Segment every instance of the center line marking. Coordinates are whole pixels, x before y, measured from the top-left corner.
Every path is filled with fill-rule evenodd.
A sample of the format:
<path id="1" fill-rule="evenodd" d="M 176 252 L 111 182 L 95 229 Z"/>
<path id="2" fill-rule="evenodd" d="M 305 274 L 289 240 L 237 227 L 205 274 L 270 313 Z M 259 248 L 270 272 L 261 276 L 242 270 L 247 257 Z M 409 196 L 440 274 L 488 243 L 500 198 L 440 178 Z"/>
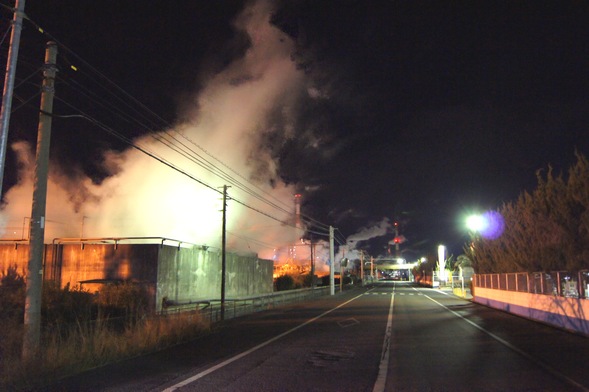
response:
<path id="1" fill-rule="evenodd" d="M 388 370 L 392 332 L 393 305 L 394 305 L 395 292 L 393 291 L 391 298 L 389 310 L 385 335 L 382 349 L 381 360 L 379 364 L 379 371 L 373 388 L 373 392 L 383 392 L 385 388 Z"/>

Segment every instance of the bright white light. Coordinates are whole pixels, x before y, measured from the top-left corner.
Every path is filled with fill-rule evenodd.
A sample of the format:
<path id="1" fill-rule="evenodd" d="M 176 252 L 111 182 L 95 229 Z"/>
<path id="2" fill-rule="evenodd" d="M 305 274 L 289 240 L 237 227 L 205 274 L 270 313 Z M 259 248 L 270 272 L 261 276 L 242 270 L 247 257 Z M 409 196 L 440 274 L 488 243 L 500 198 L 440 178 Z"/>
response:
<path id="1" fill-rule="evenodd" d="M 438 248 L 438 261 L 439 269 L 438 273 L 439 273 L 440 280 L 444 281 L 448 280 L 446 278 L 446 268 L 445 270 L 446 262 L 446 247 L 443 245 L 439 245 Z"/>
<path id="2" fill-rule="evenodd" d="M 467 218 L 466 223 L 468 229 L 472 231 L 479 232 L 485 230 L 488 224 L 487 220 L 481 215 L 472 215 Z"/>

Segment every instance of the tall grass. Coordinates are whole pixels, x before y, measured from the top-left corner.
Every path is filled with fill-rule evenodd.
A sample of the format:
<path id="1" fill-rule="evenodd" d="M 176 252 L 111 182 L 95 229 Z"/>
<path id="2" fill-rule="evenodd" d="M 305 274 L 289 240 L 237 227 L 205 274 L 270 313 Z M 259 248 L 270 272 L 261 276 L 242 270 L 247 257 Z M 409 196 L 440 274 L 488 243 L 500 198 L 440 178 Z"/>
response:
<path id="1" fill-rule="evenodd" d="M 88 293 L 85 295 L 81 289 L 60 288 L 51 287 L 51 293 L 44 292 L 44 302 L 48 299 L 61 302 L 45 303 L 44 308 L 44 318 L 51 317 L 43 326 L 39 354 L 33 359 L 21 360 L 21 352 L 23 335 L 22 312 L 16 312 L 18 317 L 0 317 L 0 390 L 31 390 L 51 383 L 65 377 L 107 364 L 155 351 L 192 339 L 205 333 L 210 327 L 197 312 L 187 312 L 168 315 L 158 315 L 137 312 L 137 296 L 132 294 L 134 289 L 124 285 L 108 288 L 110 298 L 116 298 L 117 304 L 111 302 Z M 0 280 L 0 304 L 5 308 L 7 296 L 2 297 L 3 289 L 10 285 Z M 19 296 L 13 296 L 15 287 L 11 287 L 10 294 L 12 299 L 21 300 Z M 133 298 L 133 303 L 121 301 L 124 298 Z M 64 304 L 76 307 L 69 312 Z M 114 317 L 110 315 L 123 313 L 123 317 Z M 86 302 L 86 297 L 94 299 L 90 302 Z M 93 319 L 92 314 L 101 316 Z M 80 305 L 86 303 L 87 309 Z M 72 314 L 77 315 L 72 320 Z"/>

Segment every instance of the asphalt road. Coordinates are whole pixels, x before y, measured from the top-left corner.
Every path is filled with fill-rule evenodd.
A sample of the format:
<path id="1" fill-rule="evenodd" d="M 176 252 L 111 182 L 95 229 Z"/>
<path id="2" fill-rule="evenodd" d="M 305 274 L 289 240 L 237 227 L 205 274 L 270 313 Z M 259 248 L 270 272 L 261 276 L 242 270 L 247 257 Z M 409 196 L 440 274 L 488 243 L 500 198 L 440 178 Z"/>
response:
<path id="1" fill-rule="evenodd" d="M 589 362 L 589 339 L 475 304 L 442 291 L 417 287 L 408 283 L 385 282 L 369 287 L 357 287 L 339 294 L 256 314 L 226 322 L 212 334 L 190 343 L 147 356 L 104 367 L 62 382 L 45 390 L 56 391 L 323 391 L 565 391 L 589 390 L 589 380 L 586 376 L 586 367 Z"/>

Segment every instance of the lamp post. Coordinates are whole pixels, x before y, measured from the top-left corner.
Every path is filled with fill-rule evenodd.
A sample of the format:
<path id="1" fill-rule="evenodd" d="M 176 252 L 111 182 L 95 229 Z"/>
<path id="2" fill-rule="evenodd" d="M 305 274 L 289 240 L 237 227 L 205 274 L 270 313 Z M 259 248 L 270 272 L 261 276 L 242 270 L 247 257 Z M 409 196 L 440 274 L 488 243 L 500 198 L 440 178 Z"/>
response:
<path id="1" fill-rule="evenodd" d="M 446 275 L 446 271 L 445 267 L 446 261 L 446 247 L 443 245 L 439 245 L 438 248 L 438 256 L 439 274 L 439 278 L 440 280 L 445 282 L 447 280 Z"/>

